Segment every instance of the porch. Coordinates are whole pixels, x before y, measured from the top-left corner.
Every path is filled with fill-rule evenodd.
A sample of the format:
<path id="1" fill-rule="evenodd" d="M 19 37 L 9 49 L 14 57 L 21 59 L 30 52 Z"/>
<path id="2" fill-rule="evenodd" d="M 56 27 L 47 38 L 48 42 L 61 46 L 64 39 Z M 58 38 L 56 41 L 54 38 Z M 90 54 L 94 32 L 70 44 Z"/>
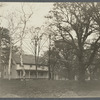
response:
<path id="1" fill-rule="evenodd" d="M 25 78 L 36 78 L 36 71 L 34 70 L 25 70 Z M 37 71 L 37 78 L 48 78 L 48 71 Z M 23 73 L 22 70 L 17 70 L 17 74 L 18 78 L 22 78 L 23 77 Z"/>

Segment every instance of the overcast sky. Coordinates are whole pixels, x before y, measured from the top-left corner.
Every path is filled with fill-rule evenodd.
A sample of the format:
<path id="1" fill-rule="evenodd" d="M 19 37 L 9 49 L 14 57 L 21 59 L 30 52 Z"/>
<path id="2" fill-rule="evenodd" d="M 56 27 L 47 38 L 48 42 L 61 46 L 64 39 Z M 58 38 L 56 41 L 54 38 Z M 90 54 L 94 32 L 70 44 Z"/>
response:
<path id="1" fill-rule="evenodd" d="M 41 26 L 45 21 L 44 15 L 45 16 L 46 16 L 51 8 L 52 8 L 53 4 L 54 3 L 24 3 L 24 9 L 26 13 L 30 13 L 30 8 L 32 8 L 32 10 L 34 13 L 31 20 L 32 25 L 37 26 Z M 0 15 L 5 16 L 7 16 L 13 12 L 16 12 L 21 10 L 21 4 L 23 3 L 20 3 L 16 2 L 18 3 L 12 2 L 11 3 L 9 2 L 7 3 L 6 1 L 4 4 L 3 2 L 3 6 L 4 7 L 0 8 Z M 3 26 L 6 26 L 6 22 L 5 25 Z"/>
<path id="2" fill-rule="evenodd" d="M 46 19 L 43 17 L 47 15 L 50 10 L 51 8 L 52 10 L 53 4 L 54 3 L 38 3 L 34 2 L 36 3 L 24 3 L 24 9 L 24 10 L 26 14 L 30 14 L 31 12 L 30 7 L 32 9 L 33 13 L 32 17 L 31 18 L 29 23 L 28 24 L 31 28 L 31 26 L 38 27 L 39 27 L 45 23 Z M 8 2 L 3 2 L 2 5 L 3 3 L 3 7 L 0 8 L 0 16 L 2 16 L 0 21 L 1 25 L 2 28 L 2 26 L 8 28 L 8 24 L 7 17 L 10 18 L 8 16 L 13 14 L 11 13 L 16 13 L 21 11 L 21 4 L 23 4 L 23 3 L 13 2 L 9 3 L 11 2 L 6 3 Z M 26 53 L 30 53 L 28 49 L 27 50 L 28 46 L 26 44 L 27 48 L 24 46 L 24 49 Z M 28 45 L 29 45 L 29 44 L 28 40 L 29 42 L 28 38 L 26 41 Z M 17 19 L 18 16 L 21 16 L 19 15 L 15 17 L 17 18 L 15 19 Z M 18 14 L 20 14 L 19 12 Z"/>

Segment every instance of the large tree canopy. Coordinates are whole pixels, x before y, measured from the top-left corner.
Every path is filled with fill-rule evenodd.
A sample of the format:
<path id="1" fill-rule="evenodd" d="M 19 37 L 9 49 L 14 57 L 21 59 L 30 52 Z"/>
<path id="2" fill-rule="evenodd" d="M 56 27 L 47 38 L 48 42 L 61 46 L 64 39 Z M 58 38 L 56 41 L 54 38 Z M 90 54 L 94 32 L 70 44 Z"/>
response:
<path id="1" fill-rule="evenodd" d="M 51 10 L 49 16 L 48 16 L 52 21 L 52 23 L 50 23 L 49 27 L 51 27 L 52 33 L 53 31 L 56 35 L 57 36 L 62 38 L 66 43 L 71 45 L 75 51 L 75 55 L 76 55 L 78 59 L 78 63 L 79 79 L 80 81 L 84 81 L 85 79 L 85 72 L 91 64 L 92 63 L 97 52 L 100 46 L 100 22 L 99 24 L 100 16 L 100 10 L 99 3 L 90 3 L 72 2 L 66 2 L 62 3 L 55 3 L 54 6 L 53 10 Z M 85 52 L 88 50 L 89 50 L 89 53 Z"/>

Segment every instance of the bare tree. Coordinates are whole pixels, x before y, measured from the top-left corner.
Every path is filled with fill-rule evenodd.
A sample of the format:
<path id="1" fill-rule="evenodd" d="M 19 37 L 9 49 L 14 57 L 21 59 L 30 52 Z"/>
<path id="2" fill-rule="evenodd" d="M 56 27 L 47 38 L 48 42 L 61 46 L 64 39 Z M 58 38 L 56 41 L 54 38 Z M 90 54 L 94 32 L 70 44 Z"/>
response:
<path id="1" fill-rule="evenodd" d="M 31 10 L 30 8 L 31 12 L 30 14 L 26 14 L 24 10 L 24 3 L 23 5 L 22 3 L 21 8 L 22 12 L 21 10 L 22 15 L 20 17 L 21 26 L 20 31 L 20 35 L 19 33 L 20 39 L 20 57 L 21 61 L 20 59 L 21 67 L 23 68 L 22 72 L 23 70 L 23 80 L 25 77 L 25 71 L 23 63 L 23 49 L 22 51 L 23 40 L 25 36 L 28 31 L 27 30 L 27 24 L 31 17 L 32 17 L 33 13 L 32 8 Z"/>
<path id="2" fill-rule="evenodd" d="M 30 52 L 34 55 L 35 59 L 36 71 L 36 78 L 38 78 L 38 73 L 37 69 L 39 62 L 40 64 L 39 60 L 40 56 L 43 51 L 42 50 L 47 40 L 46 37 L 45 32 L 43 32 L 44 26 L 39 27 L 33 28 L 33 26 L 30 30 L 30 38 L 28 39 L 32 40 L 29 42 L 31 42 L 29 47 L 28 45 L 29 48 L 28 48 Z M 44 38 L 45 36 L 45 40 Z"/>
<path id="3" fill-rule="evenodd" d="M 23 40 L 28 30 L 27 28 L 27 24 L 29 20 L 33 14 L 32 9 L 31 10 L 30 8 L 31 12 L 30 14 L 26 14 L 24 10 L 24 4 L 22 4 L 21 7 L 21 11 L 17 11 L 19 12 L 15 13 L 14 12 L 11 14 L 10 14 L 6 17 L 5 18 L 8 22 L 8 28 L 10 31 L 10 35 L 9 33 L 10 37 L 10 45 L 8 46 L 10 46 L 9 61 L 8 69 L 9 81 L 11 79 L 10 75 L 11 69 L 11 64 L 12 54 L 12 50 L 13 46 L 15 46 L 19 41 L 20 43 L 20 47 L 19 45 L 20 51 L 20 57 L 21 61 L 20 59 L 21 65 L 21 66 L 23 69 L 23 79 L 25 75 L 25 71 L 23 65 L 23 56 L 22 58 L 23 54 L 23 48 L 22 50 Z M 17 13 L 18 13 L 19 14 L 19 18 L 18 18 Z"/>
<path id="4" fill-rule="evenodd" d="M 12 57 L 12 50 L 14 49 L 12 49 L 14 45 L 20 41 L 21 40 L 16 38 L 16 33 L 17 35 L 19 31 L 19 27 L 20 23 L 18 22 L 15 26 L 16 21 L 14 19 L 16 15 L 17 14 L 12 13 L 12 15 L 11 13 L 9 17 L 9 14 L 7 18 L 6 18 L 8 22 L 8 28 L 10 32 L 9 33 L 10 39 L 10 43 L 9 48 L 10 46 L 9 59 L 8 72 L 9 81 L 11 78 L 10 74 L 11 70 L 11 65 L 12 61 L 11 63 Z M 9 18 L 9 19 L 8 20 L 8 18 Z"/>

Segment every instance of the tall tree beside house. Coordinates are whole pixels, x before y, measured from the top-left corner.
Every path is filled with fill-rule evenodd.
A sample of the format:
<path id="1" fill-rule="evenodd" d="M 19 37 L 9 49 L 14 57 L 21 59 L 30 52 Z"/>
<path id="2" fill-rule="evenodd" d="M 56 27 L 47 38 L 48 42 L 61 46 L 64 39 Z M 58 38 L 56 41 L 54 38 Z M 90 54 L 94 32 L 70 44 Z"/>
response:
<path id="1" fill-rule="evenodd" d="M 9 51 L 9 58 L 8 69 L 8 73 L 9 81 L 11 77 L 10 78 L 11 74 L 10 76 L 11 67 L 12 59 L 13 49 L 15 49 L 15 45 L 20 41 L 20 38 L 17 38 L 18 36 L 20 26 L 21 22 L 16 23 L 16 19 L 15 16 L 16 18 L 16 13 L 11 13 L 13 14 L 9 14 L 6 19 L 7 19 L 8 23 L 9 34 L 10 38 Z"/>
<path id="2" fill-rule="evenodd" d="M 7 65 L 8 64 L 9 56 L 9 47 L 10 39 L 9 34 L 9 30 L 5 28 L 0 28 L 0 39 L 1 37 L 0 41 L 1 39 L 0 43 L 1 51 L 0 49 L 1 54 L 0 52 L 0 58 L 1 66 L 0 67 L 2 68 L 0 68 L 3 75 L 3 69 L 4 65 Z"/>
<path id="3" fill-rule="evenodd" d="M 23 73 L 23 79 L 25 75 L 25 71 L 23 65 L 23 41 L 25 38 L 25 37 L 29 30 L 28 29 L 29 27 L 27 25 L 29 20 L 33 14 L 33 12 L 30 6 L 30 13 L 26 13 L 24 7 L 25 6 L 24 3 L 21 3 L 21 10 L 16 12 L 12 12 L 12 14 L 9 14 L 6 19 L 7 19 L 8 23 L 8 28 L 10 32 L 10 48 L 9 63 L 9 70 L 8 68 L 9 72 L 8 70 L 9 74 L 9 80 L 10 78 L 10 70 L 12 55 L 13 49 L 12 49 L 17 43 L 21 44 L 19 46 L 20 58 L 20 62 L 23 69 L 22 71 Z"/>
<path id="4" fill-rule="evenodd" d="M 0 69 L 2 73 L 2 78 L 3 76 L 3 72 L 4 66 L 8 66 L 9 62 L 10 48 L 10 38 L 11 38 L 9 34 L 10 34 L 8 29 L 2 27 L 1 29 L 0 27 L 0 33 L 1 39 L 0 44 L 1 42 L 0 46 L 1 44 L 1 57 L 0 55 L 1 60 L 0 63 L 1 61 L 1 65 Z M 17 51 L 18 53 L 18 47 L 16 46 L 12 46 L 12 54 L 16 53 Z M 10 66 L 11 66 L 11 65 L 10 64 Z"/>
<path id="5" fill-rule="evenodd" d="M 50 71 L 51 75 L 51 79 L 54 79 L 54 74 L 59 71 L 56 69 L 59 69 L 59 66 L 56 65 L 58 65 L 59 57 L 59 51 L 58 53 L 54 47 L 49 51 L 48 50 L 48 55 L 50 52 L 50 58 L 47 60 L 51 60 L 49 62 Z"/>
<path id="6" fill-rule="evenodd" d="M 78 66 L 79 78 L 77 78 L 81 81 L 84 81 L 85 79 L 85 73 L 86 71 L 93 61 L 95 56 L 97 52 L 100 47 L 99 42 L 100 44 L 100 22 L 99 24 L 100 16 L 100 9 L 98 5 L 100 4 L 100 3 L 89 3 L 73 2 L 75 3 L 69 2 L 65 2 L 67 3 L 55 3 L 54 6 L 53 10 L 50 11 L 50 16 L 48 16 L 52 21 L 52 23 L 48 26 L 52 27 L 51 30 L 52 28 L 54 32 L 67 43 L 68 43 L 75 49 L 75 53 L 78 59 Z M 91 51 L 88 56 L 88 59 L 86 58 L 87 56 L 84 57 L 87 45 L 88 45 L 88 47 Z M 90 39 L 91 38 L 89 43 L 88 41 L 89 37 Z M 73 41 L 70 44 L 69 40 Z M 88 60 L 85 60 L 86 59 Z"/>
<path id="7" fill-rule="evenodd" d="M 38 63 L 39 63 L 39 57 L 40 57 L 42 51 L 42 49 L 46 41 L 45 41 L 44 36 L 46 34 L 43 32 L 43 29 L 45 27 L 41 26 L 41 27 L 36 27 L 35 29 L 34 27 L 31 27 L 30 32 L 31 34 L 30 34 L 30 38 L 29 39 L 32 41 L 30 42 L 30 46 L 28 45 L 28 49 L 34 56 L 35 57 L 35 64 L 36 64 L 36 78 L 38 78 L 38 71 L 37 71 Z M 45 42 L 44 42 L 45 41 Z"/>
<path id="8" fill-rule="evenodd" d="M 2 76 L 2 68 L 3 70 L 1 63 L 1 38 L 3 30 L 3 28 L 1 28 L 0 33 L 0 66 L 1 78 Z"/>
<path id="9" fill-rule="evenodd" d="M 32 16 L 33 14 L 32 8 L 31 10 L 30 8 L 31 13 L 30 14 L 26 14 L 24 8 L 24 4 L 22 4 L 21 7 L 21 11 L 20 15 L 21 13 L 20 18 L 20 26 L 21 24 L 20 28 L 21 26 L 19 35 L 20 41 L 20 59 L 21 67 L 23 68 L 22 73 L 23 71 L 23 80 L 25 77 L 25 71 L 23 61 L 23 46 L 22 48 L 23 44 L 23 41 L 25 37 L 27 32 L 28 32 L 28 27 L 27 26 L 28 22 Z"/>

